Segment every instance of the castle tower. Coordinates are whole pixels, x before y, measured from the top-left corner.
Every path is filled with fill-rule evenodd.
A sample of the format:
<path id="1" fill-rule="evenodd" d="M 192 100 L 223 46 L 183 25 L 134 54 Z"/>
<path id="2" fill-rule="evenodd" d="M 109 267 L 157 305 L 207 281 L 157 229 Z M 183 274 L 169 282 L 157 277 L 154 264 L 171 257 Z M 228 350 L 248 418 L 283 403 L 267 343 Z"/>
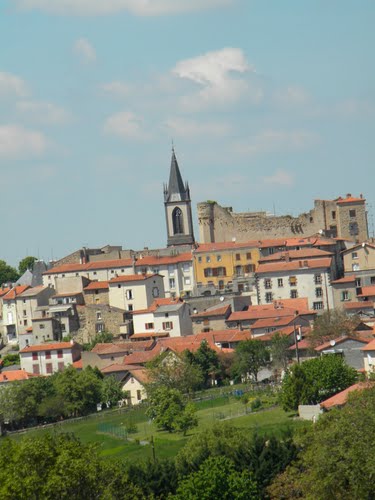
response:
<path id="1" fill-rule="evenodd" d="M 164 185 L 164 200 L 168 239 L 167 246 L 184 245 L 194 244 L 194 240 L 191 205 L 190 192 L 188 182 L 184 185 L 173 147 L 172 154 L 169 181 L 168 185 Z"/>

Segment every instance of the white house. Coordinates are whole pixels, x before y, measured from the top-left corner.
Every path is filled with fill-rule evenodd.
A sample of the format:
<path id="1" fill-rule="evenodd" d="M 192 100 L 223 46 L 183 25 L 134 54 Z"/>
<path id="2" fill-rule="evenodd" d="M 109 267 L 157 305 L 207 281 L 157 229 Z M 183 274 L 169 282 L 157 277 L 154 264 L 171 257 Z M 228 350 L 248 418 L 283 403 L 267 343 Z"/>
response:
<path id="1" fill-rule="evenodd" d="M 48 343 L 28 346 L 18 352 L 20 355 L 21 369 L 26 372 L 38 375 L 50 375 L 55 372 L 64 370 L 68 365 L 72 365 L 81 358 L 82 347 L 72 341 L 68 342 Z"/>
<path id="2" fill-rule="evenodd" d="M 167 332 L 170 337 L 185 336 L 192 334 L 192 324 L 189 307 L 185 302 L 180 299 L 165 298 L 163 299 L 156 299 L 149 308 L 133 312 L 134 334 Z"/>
<path id="3" fill-rule="evenodd" d="M 257 282 L 258 298 L 260 304 L 271 303 L 276 300 L 281 299 L 307 297 L 309 308 L 317 311 L 321 311 L 329 308 L 333 308 L 333 295 L 330 283 L 333 270 L 331 257 L 322 258 L 289 261 L 287 260 L 283 261 L 259 264 L 256 274 Z"/>
<path id="4" fill-rule="evenodd" d="M 108 281 L 109 287 L 109 302 L 110 306 L 117 307 L 126 311 L 132 311 L 146 309 L 151 306 L 152 302 L 156 299 L 165 297 L 163 277 L 157 274 L 146 275 L 140 274 L 119 276 Z"/>
<path id="5" fill-rule="evenodd" d="M 121 383 L 123 392 L 127 392 L 129 396 L 129 401 L 131 405 L 135 405 L 140 403 L 147 398 L 147 394 L 145 389 L 145 385 L 147 382 L 147 375 L 146 371 L 143 367 L 139 367 L 135 366 L 134 368 L 128 370 L 128 371 Z"/>
<path id="6" fill-rule="evenodd" d="M 364 368 L 367 375 L 369 375 L 375 373 L 375 340 L 372 340 L 372 341 L 362 348 L 362 350 L 364 357 Z"/>

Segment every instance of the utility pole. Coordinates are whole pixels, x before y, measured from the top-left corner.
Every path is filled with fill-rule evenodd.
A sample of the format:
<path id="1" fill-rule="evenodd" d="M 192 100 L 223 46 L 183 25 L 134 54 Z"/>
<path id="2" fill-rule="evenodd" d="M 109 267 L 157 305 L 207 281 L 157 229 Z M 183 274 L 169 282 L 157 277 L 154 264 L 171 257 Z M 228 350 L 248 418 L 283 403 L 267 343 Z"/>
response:
<path id="1" fill-rule="evenodd" d="M 151 443 L 152 453 L 154 464 L 156 461 L 155 448 L 153 434 L 151 437 Z"/>
<path id="2" fill-rule="evenodd" d="M 294 330 L 294 334 L 295 346 L 297 363 L 300 364 L 300 359 L 299 355 L 298 342 L 296 331 L 296 320 L 298 315 L 298 311 L 296 311 L 295 316 L 295 318 L 293 324 Z"/>

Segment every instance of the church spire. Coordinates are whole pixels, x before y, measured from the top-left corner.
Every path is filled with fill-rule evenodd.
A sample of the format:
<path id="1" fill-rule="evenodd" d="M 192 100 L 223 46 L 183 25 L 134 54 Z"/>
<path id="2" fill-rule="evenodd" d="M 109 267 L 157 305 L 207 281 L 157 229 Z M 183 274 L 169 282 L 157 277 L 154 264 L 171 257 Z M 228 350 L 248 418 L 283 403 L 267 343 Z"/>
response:
<path id="1" fill-rule="evenodd" d="M 165 202 L 172 201 L 187 201 L 190 199 L 188 186 L 184 185 L 180 171 L 175 153 L 174 147 L 172 147 L 172 152 L 170 172 L 169 181 L 168 185 L 164 190 L 164 194 Z"/>

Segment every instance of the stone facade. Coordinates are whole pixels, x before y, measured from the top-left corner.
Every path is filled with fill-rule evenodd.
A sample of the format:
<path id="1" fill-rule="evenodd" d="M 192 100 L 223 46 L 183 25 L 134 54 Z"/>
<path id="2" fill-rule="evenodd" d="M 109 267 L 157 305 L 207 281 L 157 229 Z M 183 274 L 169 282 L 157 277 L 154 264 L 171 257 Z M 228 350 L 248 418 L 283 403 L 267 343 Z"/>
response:
<path id="1" fill-rule="evenodd" d="M 78 307 L 79 324 L 80 326 L 75 338 L 82 343 L 88 343 L 100 332 L 105 331 L 117 336 L 122 332 L 121 326 L 125 324 L 126 320 L 124 310 L 104 304 L 92 304 L 84 306 Z"/>
<path id="2" fill-rule="evenodd" d="M 367 216 L 365 198 L 353 198 L 349 193 L 346 198 L 338 198 L 334 200 L 315 200 L 313 209 L 296 217 L 287 215 L 281 216 L 271 216 L 264 212 L 234 213 L 231 207 L 223 207 L 215 202 L 204 202 L 198 204 L 198 218 L 201 243 L 209 243 L 223 241 L 231 241 L 235 239 L 240 242 L 257 239 L 277 238 L 301 236 L 306 236 L 320 232 L 327 236 L 346 238 L 355 241 L 365 241 L 368 237 Z"/>

